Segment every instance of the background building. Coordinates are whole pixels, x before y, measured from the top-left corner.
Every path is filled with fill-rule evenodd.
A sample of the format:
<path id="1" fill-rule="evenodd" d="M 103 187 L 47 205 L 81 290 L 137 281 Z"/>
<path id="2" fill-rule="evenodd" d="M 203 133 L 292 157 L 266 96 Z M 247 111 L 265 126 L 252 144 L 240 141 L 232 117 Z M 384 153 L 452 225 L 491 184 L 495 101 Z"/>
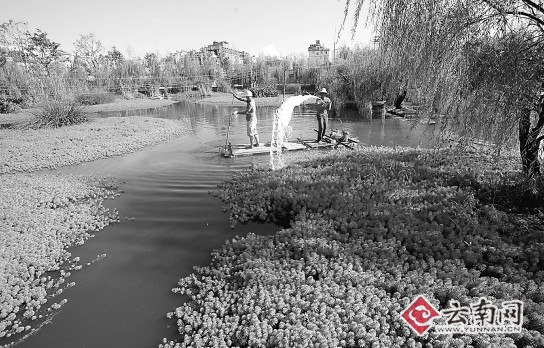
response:
<path id="1" fill-rule="evenodd" d="M 316 40 L 316 44 L 311 44 L 308 48 L 308 52 L 309 56 L 308 61 L 308 68 L 315 68 L 325 66 L 329 64 L 329 49 L 321 45 L 320 40 Z"/>
<path id="2" fill-rule="evenodd" d="M 219 41 L 221 42 L 214 41 L 212 45 L 209 45 L 201 49 L 202 51 L 213 52 L 214 55 L 220 59 L 228 59 L 230 63 L 235 64 L 243 64 L 249 61 L 250 57 L 249 53 L 243 51 L 239 51 L 228 47 L 228 43 L 224 41 Z"/>

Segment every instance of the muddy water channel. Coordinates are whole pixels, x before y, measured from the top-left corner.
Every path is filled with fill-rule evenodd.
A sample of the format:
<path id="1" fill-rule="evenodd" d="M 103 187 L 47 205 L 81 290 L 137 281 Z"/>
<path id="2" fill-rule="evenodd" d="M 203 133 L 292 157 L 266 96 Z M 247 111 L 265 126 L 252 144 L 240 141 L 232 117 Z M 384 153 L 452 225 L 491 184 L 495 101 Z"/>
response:
<path id="1" fill-rule="evenodd" d="M 103 114 L 102 117 L 115 116 L 142 115 L 189 120 L 192 132 L 185 136 L 143 151 L 123 156 L 60 169 L 56 172 L 115 176 L 123 193 L 117 199 L 106 202 L 107 207 L 118 209 L 121 221 L 100 231 L 83 245 L 70 250 L 73 257 L 80 256 L 83 266 L 105 253 L 103 259 L 72 273 L 68 280 L 77 284 L 62 295 L 69 301 L 41 330 L 16 346 L 45 348 L 80 347 L 157 347 L 163 337 L 174 340 L 178 335 L 175 320 L 165 318 L 166 313 L 181 305 L 182 297 L 171 292 L 179 279 L 190 274 L 194 266 L 209 264 L 211 251 L 236 235 L 275 233 L 279 228 L 272 225 L 250 224 L 231 229 L 221 201 L 208 192 L 216 190 L 217 184 L 239 171 L 258 163 L 268 163 L 269 155 L 229 159 L 223 158 L 213 151 L 224 144 L 232 107 L 178 103 L 169 107 L 139 111 Z M 349 129 L 351 134 L 365 144 L 391 146 L 428 146 L 433 126 L 412 127 L 411 123 L 400 120 L 366 122 L 353 115 L 345 114 L 340 119 L 330 121 L 331 127 Z M 293 117 L 291 138 L 315 139 L 317 123 L 312 110 L 297 108 Z M 270 141 L 274 107 L 258 107 L 259 121 L 258 128 L 262 141 Z M 245 116 L 233 116 L 230 137 L 232 143 L 247 143 Z"/>

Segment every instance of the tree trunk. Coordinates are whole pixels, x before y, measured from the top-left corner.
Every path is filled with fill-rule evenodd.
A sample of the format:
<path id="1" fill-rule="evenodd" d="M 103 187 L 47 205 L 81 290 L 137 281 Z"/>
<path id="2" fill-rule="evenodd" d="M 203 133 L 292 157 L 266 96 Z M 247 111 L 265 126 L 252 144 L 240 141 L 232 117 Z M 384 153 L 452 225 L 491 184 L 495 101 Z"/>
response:
<path id="1" fill-rule="evenodd" d="M 535 126 L 531 130 L 530 109 L 523 109 L 519 123 L 519 140 L 520 150 L 523 172 L 528 176 L 532 178 L 541 175 L 540 165 L 538 156 L 541 142 L 543 137 L 539 135 L 541 130 L 544 125 L 544 97 L 541 96 L 539 104 L 538 120 Z"/>
<path id="2" fill-rule="evenodd" d="M 398 94 L 395 101 L 395 109 L 400 109 L 402 108 L 402 104 L 404 100 L 406 97 L 407 92 L 405 89 L 404 91 Z"/>

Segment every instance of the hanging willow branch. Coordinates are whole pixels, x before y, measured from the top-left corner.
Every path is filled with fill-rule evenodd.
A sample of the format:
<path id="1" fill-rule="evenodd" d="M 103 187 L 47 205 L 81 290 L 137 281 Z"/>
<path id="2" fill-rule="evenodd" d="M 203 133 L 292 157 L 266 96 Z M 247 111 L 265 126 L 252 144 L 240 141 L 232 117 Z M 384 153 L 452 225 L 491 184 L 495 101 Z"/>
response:
<path id="1" fill-rule="evenodd" d="M 422 97 L 419 101 L 426 112 L 433 115 L 442 114 L 446 125 L 455 128 L 459 134 L 496 142 L 500 146 L 517 141 L 514 136 L 521 111 L 528 107 L 533 109 L 534 96 L 537 92 L 544 77 L 543 54 L 544 9 L 540 3 L 532 0 L 366 0 L 346 1 L 345 17 L 349 14 L 350 7 L 354 7 L 354 33 L 359 23 L 363 5 L 367 4 L 374 9 L 369 18 L 380 37 L 380 55 L 388 67 L 396 67 L 399 74 L 397 78 L 421 93 Z"/>

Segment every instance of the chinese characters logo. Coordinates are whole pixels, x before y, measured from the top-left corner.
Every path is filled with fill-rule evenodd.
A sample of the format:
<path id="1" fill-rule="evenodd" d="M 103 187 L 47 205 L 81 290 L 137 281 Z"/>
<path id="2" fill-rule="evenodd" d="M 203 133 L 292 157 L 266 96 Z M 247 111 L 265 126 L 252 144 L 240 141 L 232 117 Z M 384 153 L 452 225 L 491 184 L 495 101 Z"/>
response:
<path id="1" fill-rule="evenodd" d="M 435 317 L 439 317 L 440 315 L 438 312 L 423 295 L 421 295 L 413 301 L 405 310 L 401 315 L 401 316 L 410 327 L 420 336 L 424 335 L 431 327 L 432 321 Z"/>
<path id="2" fill-rule="evenodd" d="M 523 322 L 523 302 L 517 300 L 503 301 L 499 307 L 495 305 L 484 296 L 466 306 L 462 306 L 459 301 L 451 300 L 448 308 L 439 311 L 431 305 L 429 301 L 423 296 L 419 296 L 409 305 L 401 315 L 403 319 L 419 336 L 423 336 L 429 329 L 433 328 L 436 333 L 450 334 L 457 333 L 467 334 L 486 333 L 520 333 Z"/>

